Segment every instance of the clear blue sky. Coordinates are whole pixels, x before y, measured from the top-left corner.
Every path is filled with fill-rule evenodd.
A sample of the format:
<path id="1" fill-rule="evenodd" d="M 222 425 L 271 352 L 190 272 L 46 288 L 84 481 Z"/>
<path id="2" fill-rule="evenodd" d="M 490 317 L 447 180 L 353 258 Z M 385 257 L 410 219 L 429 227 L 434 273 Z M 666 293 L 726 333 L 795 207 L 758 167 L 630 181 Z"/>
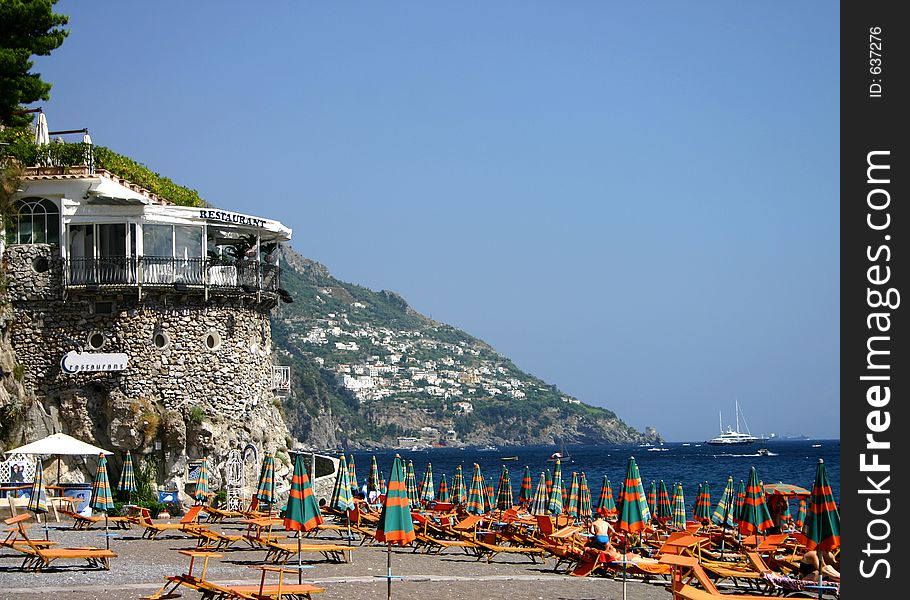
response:
<path id="1" fill-rule="evenodd" d="M 70 16 L 70 36 L 61 48 L 35 66 L 54 87 L 44 107 L 52 130 L 88 127 L 95 142 L 123 153 L 191 188 L 218 207 L 278 219 L 294 229 L 293 247 L 348 282 L 400 292 L 416 309 L 486 340 L 518 365 L 588 403 L 610 407 L 634 427 L 654 426 L 669 440 L 702 440 L 717 432 L 719 410 L 730 420 L 738 398 L 752 432 L 837 437 L 839 428 L 839 6 L 831 2 L 358 2 L 63 2 L 56 11 Z"/>

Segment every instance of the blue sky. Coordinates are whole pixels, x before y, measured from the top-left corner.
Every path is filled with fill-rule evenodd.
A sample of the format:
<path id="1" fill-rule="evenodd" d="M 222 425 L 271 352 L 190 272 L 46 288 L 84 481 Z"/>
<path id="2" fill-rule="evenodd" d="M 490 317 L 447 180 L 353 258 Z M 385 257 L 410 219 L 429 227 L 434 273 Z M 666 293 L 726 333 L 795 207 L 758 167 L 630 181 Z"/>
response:
<path id="1" fill-rule="evenodd" d="M 829 2 L 571 2 L 352 3 L 300 2 L 62 2 L 56 11 L 70 16 L 70 36 L 61 48 L 35 66 L 54 87 L 44 107 L 52 130 L 88 127 L 94 139 L 189 187 L 219 207 L 278 219 L 294 229 L 293 247 L 348 282 L 400 292 L 417 310 L 483 338 L 517 365 L 589 403 L 609 407 L 637 429 L 653 425 L 669 440 L 701 440 L 717 432 L 719 410 L 731 421 L 737 398 L 753 434 L 839 436 L 839 6 Z"/>

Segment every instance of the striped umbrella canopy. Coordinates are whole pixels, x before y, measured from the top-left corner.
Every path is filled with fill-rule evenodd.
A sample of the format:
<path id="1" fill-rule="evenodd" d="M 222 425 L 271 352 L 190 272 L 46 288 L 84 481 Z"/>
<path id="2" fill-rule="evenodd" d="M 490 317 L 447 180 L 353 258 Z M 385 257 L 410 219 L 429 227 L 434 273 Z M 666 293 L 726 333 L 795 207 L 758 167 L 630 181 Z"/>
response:
<path id="1" fill-rule="evenodd" d="M 590 489 L 584 472 L 581 472 L 579 482 L 578 517 L 584 519 L 590 519 L 592 515 L 592 502 Z"/>
<path id="2" fill-rule="evenodd" d="M 621 531 L 628 533 L 636 533 L 644 529 L 649 519 L 642 511 L 647 505 L 643 496 L 643 490 L 640 473 L 634 457 L 630 457 L 625 478 L 619 496 L 620 500 L 619 517 L 616 528 Z"/>
<path id="3" fill-rule="evenodd" d="M 467 498 L 462 466 L 458 465 L 456 468 L 453 478 L 452 495 L 453 502 L 457 504 L 465 504 Z"/>
<path id="4" fill-rule="evenodd" d="M 30 490 L 27 509 L 37 514 L 39 513 L 43 514 L 48 512 L 47 499 L 43 482 L 43 465 L 39 455 L 36 460 L 36 468 L 33 482 Z"/>
<path id="5" fill-rule="evenodd" d="M 685 505 L 683 487 L 681 484 L 677 484 L 675 488 L 673 503 L 672 518 L 671 525 L 678 529 L 685 529 L 686 523 L 686 509 Z"/>
<path id="6" fill-rule="evenodd" d="M 656 519 L 662 522 L 668 522 L 673 516 L 672 502 L 666 485 L 664 481 L 660 480 L 658 487 L 657 504 L 657 509 L 655 512 Z"/>
<path id="7" fill-rule="evenodd" d="M 564 510 L 564 502 L 562 490 L 562 482 L 561 461 L 557 458 L 554 469 L 552 487 L 550 492 L 548 508 L 550 513 L 557 516 L 563 514 Z"/>
<path id="8" fill-rule="evenodd" d="M 803 530 L 807 538 L 806 544 L 809 549 L 832 550 L 840 546 L 840 525 L 839 510 L 834 500 L 832 490 L 827 475 L 824 461 L 820 458 L 817 467 L 815 480 L 808 504 L 808 511 Z"/>
<path id="9" fill-rule="evenodd" d="M 652 515 L 656 515 L 657 509 L 657 483 L 653 479 L 650 483 L 647 494 L 647 504 L 648 508 Z"/>
<path id="10" fill-rule="evenodd" d="M 553 478 L 551 473 L 549 469 L 546 469 L 546 487 L 548 499 L 552 492 L 553 484 Z"/>
<path id="11" fill-rule="evenodd" d="M 612 516 L 617 514 L 617 508 L 614 499 L 610 481 L 606 475 L 604 475 L 600 494 L 597 507 L 597 513 L 606 517 Z"/>
<path id="12" fill-rule="evenodd" d="M 388 490 L 386 480 L 383 473 L 380 469 L 379 476 L 379 490 L 383 495 L 387 494 Z"/>
<path id="13" fill-rule="evenodd" d="M 495 506 L 496 502 L 496 498 L 494 493 L 494 489 L 492 483 L 487 480 L 484 475 L 484 486 L 486 505 L 486 510 L 491 511 Z"/>
<path id="14" fill-rule="evenodd" d="M 746 489 L 746 485 L 744 481 L 740 480 L 736 492 L 734 508 L 734 519 L 737 523 L 741 520 L 745 502 Z"/>
<path id="15" fill-rule="evenodd" d="M 712 522 L 723 527 L 734 527 L 734 522 L 735 503 L 734 496 L 734 482 L 732 476 L 728 476 L 728 479 L 719 501 L 711 517 Z"/>
<path id="16" fill-rule="evenodd" d="M 419 493 L 417 487 L 416 476 L 412 461 L 408 461 L 405 480 L 406 490 L 411 507 L 419 507 Z"/>
<path id="17" fill-rule="evenodd" d="M 114 508 L 114 506 L 107 471 L 107 459 L 105 455 L 99 453 L 99 460 L 92 486 L 92 491 L 91 508 L 100 511 L 106 512 Z"/>
<path id="18" fill-rule="evenodd" d="M 700 483 L 693 514 L 695 519 L 704 522 L 708 521 L 711 517 L 711 503 L 710 490 L 708 482 L 705 482 L 701 484 Z"/>
<path id="19" fill-rule="evenodd" d="M 549 501 L 546 486 L 546 476 L 544 472 L 541 472 L 535 494 L 529 506 L 529 512 L 534 515 L 547 515 Z"/>
<path id="20" fill-rule="evenodd" d="M 807 505 L 806 500 L 801 499 L 798 506 L 797 515 L 794 525 L 797 530 L 802 530 L 805 520 L 807 512 Z"/>
<path id="21" fill-rule="evenodd" d="M 428 463 L 425 471 L 419 496 L 420 500 L 427 502 L 435 501 L 435 485 L 433 477 L 432 467 L 431 463 Z"/>
<path id="22" fill-rule="evenodd" d="M 414 530 L 406 484 L 406 477 L 404 465 L 400 456 L 396 455 L 391 469 L 388 488 L 377 528 L 375 534 L 375 539 L 385 543 L 403 546 L 412 542 L 416 536 Z"/>
<path id="23" fill-rule="evenodd" d="M 352 495 L 348 469 L 345 456 L 342 454 L 339 460 L 338 470 L 334 487 L 329 503 L 329 507 L 342 511 L 352 510 L 354 507 L 353 495 Z"/>
<path id="24" fill-rule="evenodd" d="M 763 532 L 772 527 L 774 524 L 766 504 L 764 492 L 760 482 L 755 468 L 751 466 L 742 512 L 740 517 L 739 528 L 740 533 L 747 535 Z"/>
<path id="25" fill-rule="evenodd" d="M 275 490 L 275 482 L 274 478 L 275 472 L 275 466 L 274 457 L 271 453 L 267 452 L 264 456 L 260 472 L 256 495 L 260 502 L 266 503 L 270 506 L 274 502 L 276 497 Z M 340 466 L 343 464 L 344 456 L 342 456 Z"/>
<path id="26" fill-rule="evenodd" d="M 511 482 L 507 467 L 503 466 L 500 478 L 498 483 L 498 487 L 496 497 L 495 507 L 501 510 L 509 510 L 513 505 L 513 494 Z"/>
<path id="27" fill-rule="evenodd" d="M 348 461 L 349 479 L 351 491 L 355 493 L 359 491 L 359 486 L 355 463 L 353 454 L 351 454 Z"/>
<path id="28" fill-rule="evenodd" d="M 194 493 L 194 497 L 198 503 L 204 503 L 209 495 L 209 481 L 207 457 L 203 457 L 200 465 Z"/>
<path id="29" fill-rule="evenodd" d="M 292 531 L 310 531 L 324 522 L 314 495 L 304 459 L 303 453 L 296 453 L 291 482 L 291 487 L 283 522 L 285 529 Z"/>
<path id="30" fill-rule="evenodd" d="M 565 506 L 565 514 L 574 517 L 578 517 L 579 484 L 578 472 L 573 471 Z"/>
<path id="31" fill-rule="evenodd" d="M 777 494 L 786 497 L 808 498 L 811 492 L 803 487 L 792 484 L 777 482 L 779 483 L 765 484 L 763 485 L 764 493 L 767 495 Z"/>
<path id="32" fill-rule="evenodd" d="M 122 493 L 127 493 L 128 495 L 137 490 L 136 480 L 134 470 L 133 463 L 130 451 L 128 450 L 125 457 L 118 485 L 118 491 Z"/>
<path id="33" fill-rule="evenodd" d="M 470 489 L 465 507 L 466 511 L 472 514 L 481 514 L 485 513 L 486 495 L 483 476 L 481 472 L 479 464 L 475 463 L 471 481 Z"/>
<path id="34" fill-rule="evenodd" d="M 382 487 L 381 485 L 379 469 L 376 457 L 373 455 L 371 459 L 371 466 L 369 476 L 368 475 L 367 488 L 368 492 L 371 491 L 381 492 Z"/>
<path id="35" fill-rule="evenodd" d="M 519 504 L 523 506 L 527 506 L 533 498 L 533 485 L 531 473 L 529 466 L 525 465 L 521 486 L 519 494 Z"/>
<path id="36" fill-rule="evenodd" d="M 443 472 L 439 486 L 437 497 L 439 502 L 443 502 L 446 503 L 450 502 L 450 496 L 446 476 Z"/>

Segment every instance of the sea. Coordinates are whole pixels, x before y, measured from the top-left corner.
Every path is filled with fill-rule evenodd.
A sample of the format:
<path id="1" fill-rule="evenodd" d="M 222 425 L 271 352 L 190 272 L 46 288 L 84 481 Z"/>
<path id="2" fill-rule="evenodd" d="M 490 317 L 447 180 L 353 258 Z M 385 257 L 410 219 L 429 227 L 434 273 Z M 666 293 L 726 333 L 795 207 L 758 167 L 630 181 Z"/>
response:
<path id="1" fill-rule="evenodd" d="M 726 447 L 709 445 L 703 442 L 666 442 L 654 445 L 567 445 L 563 452 L 571 457 L 560 461 L 564 485 L 569 486 L 573 472 L 584 473 L 596 505 L 604 475 L 608 476 L 615 497 L 624 480 L 630 457 L 635 457 L 646 492 L 651 481 L 664 481 L 671 493 L 673 484 L 681 482 L 690 516 L 699 484 L 708 482 L 713 504 L 718 501 L 729 476 L 738 485 L 739 480 L 748 481 L 751 467 L 755 468 L 762 483 L 786 483 L 812 489 L 819 460 L 823 459 L 835 499 L 839 503 L 840 479 L 840 440 L 763 440 L 752 444 Z M 422 480 L 427 465 L 431 465 L 436 489 L 444 473 L 450 487 L 456 467 L 461 465 L 466 482 L 469 486 L 474 463 L 479 464 L 487 482 L 496 487 L 503 465 L 508 469 L 513 491 L 517 495 L 526 465 L 530 468 L 535 489 L 541 472 L 552 471 L 556 462 L 549 459 L 553 453 L 563 449 L 550 446 L 511 446 L 498 448 L 444 447 L 415 450 L 406 449 L 353 452 L 359 483 L 363 486 L 369 473 L 371 458 L 375 456 L 383 477 L 387 479 L 393 458 L 397 453 L 406 461 L 413 461 L 418 483 Z M 759 448 L 767 448 L 768 455 L 758 454 Z M 791 501 L 791 509 L 796 510 L 795 501 Z M 503 460 L 513 457 L 518 460 Z"/>

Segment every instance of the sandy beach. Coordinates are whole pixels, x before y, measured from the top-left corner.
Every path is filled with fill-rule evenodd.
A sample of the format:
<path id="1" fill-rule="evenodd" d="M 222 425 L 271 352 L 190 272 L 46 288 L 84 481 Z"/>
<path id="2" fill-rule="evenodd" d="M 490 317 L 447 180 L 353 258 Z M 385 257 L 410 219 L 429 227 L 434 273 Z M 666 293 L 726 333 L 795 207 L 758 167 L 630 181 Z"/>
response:
<path id="1" fill-rule="evenodd" d="M 490 564 L 452 549 L 438 556 L 412 552 L 411 548 L 393 549 L 392 560 L 393 575 L 404 577 L 392 583 L 392 597 L 411 598 L 420 595 L 429 598 L 514 599 L 621 599 L 623 582 L 603 577 L 573 577 L 553 570 L 555 562 L 549 558 L 544 564 L 531 562 L 526 557 L 497 555 Z M 137 598 L 153 593 L 163 584 L 166 576 L 185 572 L 189 559 L 176 550 L 195 548 L 195 539 L 175 535 L 155 540 L 141 540 L 142 529 L 134 528 L 111 538 L 111 547 L 119 556 L 112 560 L 110 571 L 86 570 L 78 560 L 61 562 L 53 568 L 38 573 L 20 571 L 21 555 L 7 548 L 0 549 L 0 596 L 8 600 L 33 600 L 46 597 L 74 600 L 107 600 Z M 304 580 L 326 588 L 315 599 L 364 600 L 385 597 L 386 585 L 385 575 L 387 556 L 385 546 L 355 546 L 350 563 L 325 562 L 319 554 L 304 554 Z M 241 541 L 210 562 L 206 578 L 219 583 L 257 583 L 260 572 L 248 567 L 262 563 L 265 553 Z M 78 531 L 64 529 L 66 522 L 52 525 L 49 537 L 63 546 L 104 546 L 103 530 Z M 626 587 L 626 598 L 630 600 L 666 599 L 670 597 L 663 580 L 648 582 L 630 579 Z M 239 524 L 226 523 L 212 528 L 236 534 L 241 528 Z M 331 532 L 322 532 L 317 540 L 338 542 Z M 182 592 L 185 598 L 199 597 L 198 593 L 185 588 Z M 40 534 L 40 528 L 32 528 L 33 535 Z"/>

